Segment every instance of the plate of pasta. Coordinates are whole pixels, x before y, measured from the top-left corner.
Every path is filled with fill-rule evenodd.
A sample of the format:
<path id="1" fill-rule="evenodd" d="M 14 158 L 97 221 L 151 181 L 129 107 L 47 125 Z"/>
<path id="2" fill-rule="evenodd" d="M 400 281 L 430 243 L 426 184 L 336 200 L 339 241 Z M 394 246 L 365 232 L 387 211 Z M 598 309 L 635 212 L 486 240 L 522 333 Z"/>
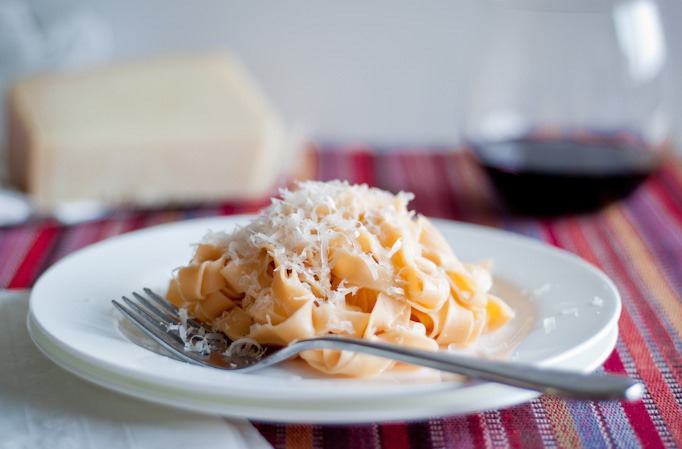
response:
<path id="1" fill-rule="evenodd" d="M 244 338 L 262 345 L 284 345 L 293 340 L 321 334 L 342 334 L 422 348 L 592 372 L 607 358 L 615 344 L 621 304 L 617 288 L 604 273 L 576 256 L 527 237 L 492 228 L 419 216 L 406 208 L 411 196 L 338 183 L 303 183 L 296 191 L 287 191 L 260 215 L 204 218 L 157 226 L 111 238 L 64 257 L 41 276 L 31 294 L 28 327 L 35 344 L 51 359 L 74 374 L 105 387 L 146 400 L 200 412 L 283 422 L 359 422 L 415 419 L 504 407 L 537 397 L 537 393 L 355 354 L 317 349 L 278 366 L 251 373 L 227 372 L 178 362 L 134 333 L 114 310 L 110 301 L 146 285 L 237 342 Z"/>

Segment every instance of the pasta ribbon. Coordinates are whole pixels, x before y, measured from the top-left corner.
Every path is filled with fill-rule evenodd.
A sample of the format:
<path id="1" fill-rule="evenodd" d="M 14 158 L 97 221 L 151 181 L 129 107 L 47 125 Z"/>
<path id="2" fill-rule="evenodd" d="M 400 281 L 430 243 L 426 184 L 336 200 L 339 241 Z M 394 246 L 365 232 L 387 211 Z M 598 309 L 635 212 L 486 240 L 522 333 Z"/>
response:
<path id="1" fill-rule="evenodd" d="M 198 245 L 191 261 L 176 271 L 169 285 L 167 296 L 170 302 L 186 309 L 189 314 L 223 332 L 231 339 L 250 338 L 262 345 L 286 345 L 295 340 L 329 334 L 345 335 L 435 351 L 446 345 L 469 346 L 483 333 L 496 331 L 514 317 L 514 311 L 500 298 L 491 294 L 492 278 L 489 263 L 464 263 L 457 258 L 445 239 L 427 218 L 408 210 L 407 205 L 414 195 L 404 192 L 396 194 L 363 185 L 351 185 L 342 181 L 319 182 L 300 182 L 294 190 L 283 189 L 279 198 L 248 224 L 231 233 L 209 232 Z M 315 369 L 327 374 L 358 377 L 375 376 L 396 366 L 395 361 L 344 351 L 317 349 L 304 352 L 299 356 Z"/>

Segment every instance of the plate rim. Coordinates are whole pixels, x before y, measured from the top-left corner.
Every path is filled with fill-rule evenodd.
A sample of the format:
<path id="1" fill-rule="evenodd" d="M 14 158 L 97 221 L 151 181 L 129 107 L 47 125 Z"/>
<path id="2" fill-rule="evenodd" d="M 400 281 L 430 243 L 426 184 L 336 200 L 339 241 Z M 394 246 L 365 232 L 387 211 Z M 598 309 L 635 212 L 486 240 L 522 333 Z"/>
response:
<path id="1" fill-rule="evenodd" d="M 615 302 L 617 311 L 603 328 L 592 339 L 543 361 L 542 364 L 554 365 L 572 357 L 577 353 L 583 352 L 592 340 L 605 337 L 617 323 L 621 310 L 620 294 L 612 280 L 598 268 L 576 255 L 560 248 L 554 247 L 536 239 L 503 229 L 437 218 L 429 218 L 437 225 L 455 226 L 460 229 L 510 239 L 525 245 L 531 245 L 538 250 L 551 252 L 553 256 L 560 256 L 580 265 L 599 276 L 601 281 L 609 285 L 615 295 Z M 40 327 L 46 338 L 51 338 L 56 345 L 68 353 L 77 357 L 82 356 L 79 352 L 73 352 L 73 349 L 54 339 L 50 332 L 41 325 L 34 313 L 35 296 L 40 290 L 41 283 L 48 279 L 50 273 L 66 264 L 86 251 L 96 251 L 103 246 L 115 244 L 122 239 L 128 239 L 133 235 L 140 239 L 150 233 L 155 233 L 162 229 L 182 228 L 186 227 L 193 228 L 200 225 L 205 226 L 204 231 L 208 229 L 211 223 L 229 223 L 233 225 L 250 219 L 254 215 L 232 215 L 226 216 L 197 218 L 162 224 L 120 234 L 89 245 L 66 256 L 52 266 L 38 279 L 29 299 L 29 313 L 35 321 L 35 325 Z M 384 395 L 373 393 L 379 398 L 395 395 L 395 390 L 401 390 L 402 386 L 394 388 L 382 388 Z M 121 371 L 113 363 L 106 367 L 120 375 L 130 375 L 130 372 Z M 359 389 L 361 394 L 367 391 L 368 387 Z M 230 397 L 239 397 L 240 395 L 232 393 Z M 254 397 L 250 394 L 245 394 L 241 397 Z M 185 242 L 189 248 L 191 242 Z M 238 374 L 242 376 L 250 376 L 246 374 Z M 417 393 L 423 394 L 422 390 Z"/>
<path id="2" fill-rule="evenodd" d="M 457 395 L 457 391 L 434 392 L 428 397 L 416 397 L 419 401 L 419 409 L 406 412 L 405 409 L 396 410 L 394 406 L 404 404 L 405 398 L 393 397 L 391 402 L 375 402 L 376 410 L 361 409 L 344 407 L 341 411 L 337 409 L 321 408 L 314 402 L 300 401 L 292 407 L 292 401 L 256 401 L 255 406 L 250 397 L 219 396 L 211 399 L 208 406 L 206 401 L 178 402 L 179 395 L 188 395 L 187 391 L 176 391 L 172 388 L 166 388 L 151 384 L 157 392 L 144 388 L 139 388 L 139 379 L 124 377 L 99 376 L 88 371 L 87 361 L 86 368 L 79 368 L 75 365 L 84 362 L 73 356 L 60 357 L 47 347 L 53 343 L 46 335 L 41 335 L 41 330 L 29 312 L 27 319 L 27 328 L 32 339 L 41 352 L 59 366 L 75 375 L 88 381 L 125 395 L 163 405 L 204 414 L 213 414 L 282 423 L 355 424 L 424 419 L 435 416 L 450 416 L 480 412 L 491 408 L 500 409 L 529 401 L 539 397 L 540 393 L 484 381 L 473 387 L 488 400 L 469 407 L 460 405 L 456 410 L 443 404 L 453 395 Z M 600 339 L 592 342 L 591 349 L 597 348 L 599 354 L 587 362 L 587 371 L 593 371 L 606 360 L 615 347 L 618 336 L 618 327 L 614 326 Z M 504 402 L 497 399 L 500 395 L 506 395 Z M 69 363 L 69 358 L 74 359 L 76 363 Z M 283 417 L 282 412 L 291 412 Z M 165 395 L 157 391 L 168 391 Z M 235 400 L 248 402 L 234 403 Z M 569 363 L 569 358 L 561 363 Z M 427 402 L 436 400 L 436 404 Z M 422 410 L 428 406 L 428 412 Z M 367 406 L 368 402 L 360 405 Z M 241 409 L 234 408 L 241 405 Z M 99 369 L 95 366 L 90 368 Z"/>

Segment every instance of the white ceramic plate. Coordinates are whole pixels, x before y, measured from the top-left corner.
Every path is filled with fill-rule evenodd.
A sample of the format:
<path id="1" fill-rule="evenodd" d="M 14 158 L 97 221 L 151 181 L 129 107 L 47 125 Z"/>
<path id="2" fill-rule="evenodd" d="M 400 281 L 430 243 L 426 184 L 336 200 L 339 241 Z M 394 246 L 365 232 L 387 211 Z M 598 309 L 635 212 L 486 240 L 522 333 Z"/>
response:
<path id="1" fill-rule="evenodd" d="M 249 374 L 222 371 L 186 364 L 148 350 L 131 342 L 122 331 L 122 322 L 110 301 L 145 286 L 163 292 L 174 268 L 186 263 L 192 256 L 191 244 L 199 241 L 208 230 L 228 230 L 249 220 L 243 216 L 193 220 L 150 228 L 118 236 L 90 246 L 67 257 L 50 268 L 37 282 L 30 297 L 29 330 L 38 347 L 59 365 L 92 382 L 137 397 L 195 411 L 274 421 L 301 422 L 360 422 L 426 418 L 430 416 L 470 412 L 516 404 L 534 398 L 536 393 L 488 382 L 460 381 L 429 370 L 405 375 L 388 375 L 369 380 L 325 378 L 311 373 L 295 362 Z M 503 331 L 485 338 L 468 352 L 588 372 L 599 366 L 611 352 L 616 340 L 621 298 L 612 282 L 600 271 L 579 258 L 529 238 L 494 229 L 442 220 L 433 220 L 462 261 L 491 258 L 498 291 L 517 311 L 517 315 Z"/>

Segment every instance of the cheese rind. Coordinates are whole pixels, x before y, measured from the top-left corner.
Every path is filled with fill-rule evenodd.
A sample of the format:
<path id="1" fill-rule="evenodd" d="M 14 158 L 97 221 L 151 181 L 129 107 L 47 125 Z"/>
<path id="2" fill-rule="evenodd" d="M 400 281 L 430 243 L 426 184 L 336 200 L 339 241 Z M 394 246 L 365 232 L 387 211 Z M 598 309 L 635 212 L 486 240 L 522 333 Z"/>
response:
<path id="1" fill-rule="evenodd" d="M 122 64 L 76 73 L 45 74 L 19 80 L 8 91 L 8 160 L 10 179 L 15 186 L 29 193 L 40 207 L 48 209 L 70 201 L 94 200 L 113 205 L 151 206 L 236 199 L 248 200 L 267 196 L 276 183 L 288 148 L 283 123 L 277 112 L 251 77 L 235 59 L 223 53 L 207 53 Z"/>

